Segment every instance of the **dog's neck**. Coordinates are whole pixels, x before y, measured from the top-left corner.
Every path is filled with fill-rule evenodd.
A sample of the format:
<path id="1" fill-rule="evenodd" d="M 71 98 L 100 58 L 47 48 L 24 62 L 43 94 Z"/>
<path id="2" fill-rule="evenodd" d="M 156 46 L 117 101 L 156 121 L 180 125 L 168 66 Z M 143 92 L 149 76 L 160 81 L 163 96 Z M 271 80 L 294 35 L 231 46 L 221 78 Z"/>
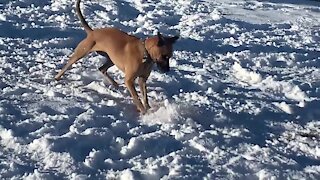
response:
<path id="1" fill-rule="evenodd" d="M 150 54 L 149 53 L 147 48 L 146 47 L 146 41 L 145 40 L 143 41 L 142 42 L 144 48 L 143 63 L 147 63 L 154 62 L 154 60 L 152 59 Z"/>
<path id="2" fill-rule="evenodd" d="M 154 47 L 158 46 L 157 45 L 158 40 L 157 37 L 150 37 L 152 38 L 147 38 L 147 39 L 143 41 L 144 48 L 145 50 L 144 54 L 144 58 L 148 58 L 145 60 L 149 61 L 153 61 L 152 62 L 156 63 L 156 58 L 157 60 L 156 53 Z"/>

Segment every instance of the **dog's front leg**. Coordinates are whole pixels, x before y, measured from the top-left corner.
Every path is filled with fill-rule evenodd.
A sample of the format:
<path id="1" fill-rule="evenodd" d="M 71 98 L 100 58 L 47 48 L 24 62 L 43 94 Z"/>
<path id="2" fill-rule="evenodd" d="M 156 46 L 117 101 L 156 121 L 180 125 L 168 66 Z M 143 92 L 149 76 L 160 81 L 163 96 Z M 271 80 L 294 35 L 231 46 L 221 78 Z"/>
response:
<path id="1" fill-rule="evenodd" d="M 126 78 L 125 83 L 125 84 L 129 91 L 132 97 L 135 104 L 140 112 L 144 114 L 146 113 L 146 110 L 142 104 L 139 98 L 136 90 L 134 86 L 134 79 L 130 78 Z"/>
<path id="2" fill-rule="evenodd" d="M 141 92 L 143 96 L 143 103 L 146 110 L 150 109 L 150 106 L 148 102 L 147 91 L 146 82 L 146 78 L 142 77 L 139 77 L 139 84 Z"/>

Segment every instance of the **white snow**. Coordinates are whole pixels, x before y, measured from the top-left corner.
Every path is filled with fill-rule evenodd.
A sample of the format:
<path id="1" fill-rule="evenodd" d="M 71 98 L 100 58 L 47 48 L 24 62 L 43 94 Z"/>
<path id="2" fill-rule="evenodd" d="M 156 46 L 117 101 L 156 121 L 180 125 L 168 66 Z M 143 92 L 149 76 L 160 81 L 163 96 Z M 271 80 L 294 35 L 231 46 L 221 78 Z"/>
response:
<path id="1" fill-rule="evenodd" d="M 278 107 L 285 112 L 289 114 L 292 114 L 293 113 L 292 110 L 289 105 L 285 102 L 280 102 L 282 103 L 275 102 L 274 105 Z"/>
<path id="2" fill-rule="evenodd" d="M 122 180 L 134 180 L 135 179 L 131 170 L 127 169 L 125 170 L 121 173 L 121 174 L 119 179 Z"/>
<path id="3" fill-rule="evenodd" d="M 246 83 L 250 85 L 253 85 L 261 82 L 262 80 L 262 78 L 260 74 L 253 72 L 251 72 L 241 67 L 242 66 L 238 63 L 236 63 L 233 65 L 233 69 L 235 72 L 235 77 L 244 83 Z"/>
<path id="4" fill-rule="evenodd" d="M 0 14 L 0 21 L 6 21 L 6 16 L 4 14 Z"/>
<path id="5" fill-rule="evenodd" d="M 66 62 L 76 45 L 86 36 L 74 11 L 75 1 L 63 0 L 40 1 L 30 0 L 26 1 L 4 1 L 0 7 L 0 179 L 190 179 L 320 179 L 320 69 L 320 2 L 316 0 L 270 0 L 266 1 L 252 0 L 230 0 L 212 1 L 178 0 L 144 1 L 140 0 L 112 1 L 105 0 L 93 1 L 83 0 L 81 9 L 92 28 L 115 27 L 143 39 L 156 34 L 158 30 L 164 34 L 171 35 L 179 34 L 180 38 L 174 46 L 175 51 L 171 61 L 171 72 L 163 74 L 155 67 L 147 82 L 151 108 L 144 116 L 138 113 L 124 84 L 124 74 L 114 67 L 109 69 L 110 74 L 120 85 L 117 89 L 109 84 L 97 69 L 105 62 L 104 58 L 93 53 L 85 57 L 71 68 L 58 83 L 53 78 Z"/>

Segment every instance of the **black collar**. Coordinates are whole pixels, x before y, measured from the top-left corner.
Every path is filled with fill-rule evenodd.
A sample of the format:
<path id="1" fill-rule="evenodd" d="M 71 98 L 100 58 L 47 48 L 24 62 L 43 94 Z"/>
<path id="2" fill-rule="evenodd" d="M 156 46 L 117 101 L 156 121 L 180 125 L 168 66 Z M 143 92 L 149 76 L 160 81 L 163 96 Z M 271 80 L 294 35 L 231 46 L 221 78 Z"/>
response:
<path id="1" fill-rule="evenodd" d="M 142 44 L 144 48 L 144 53 L 143 62 L 146 63 L 153 62 L 153 61 L 145 45 L 145 41 L 146 40 L 142 41 Z"/>

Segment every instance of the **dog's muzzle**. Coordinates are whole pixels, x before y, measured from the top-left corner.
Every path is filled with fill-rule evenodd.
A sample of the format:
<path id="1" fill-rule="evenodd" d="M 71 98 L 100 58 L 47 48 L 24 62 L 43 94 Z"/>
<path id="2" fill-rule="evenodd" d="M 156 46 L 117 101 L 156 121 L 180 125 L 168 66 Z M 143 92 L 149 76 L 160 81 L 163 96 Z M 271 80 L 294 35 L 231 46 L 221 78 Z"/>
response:
<path id="1" fill-rule="evenodd" d="M 167 60 L 162 60 L 157 62 L 157 64 L 156 62 L 157 66 L 161 72 L 165 73 L 169 71 L 170 69 L 169 63 L 169 59 L 165 59 Z"/>

